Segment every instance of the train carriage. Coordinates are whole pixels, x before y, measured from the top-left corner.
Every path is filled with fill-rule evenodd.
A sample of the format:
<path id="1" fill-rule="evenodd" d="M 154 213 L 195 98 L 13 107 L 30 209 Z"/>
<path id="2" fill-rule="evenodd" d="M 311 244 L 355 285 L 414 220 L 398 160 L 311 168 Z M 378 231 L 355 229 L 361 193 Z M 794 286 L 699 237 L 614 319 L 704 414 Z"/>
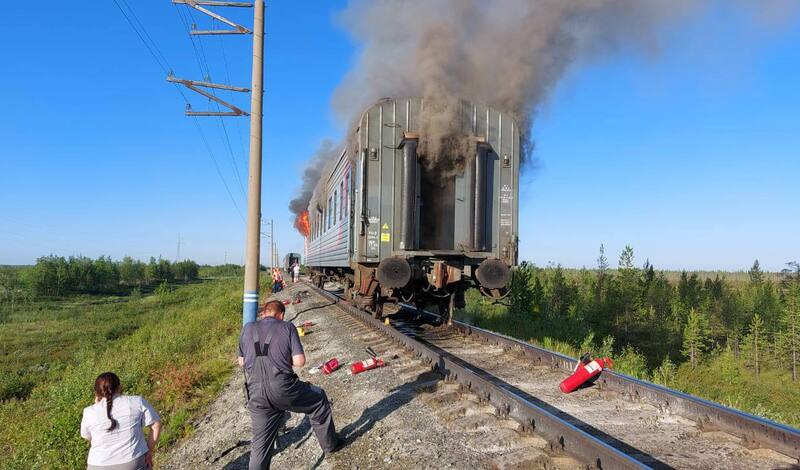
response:
<path id="1" fill-rule="evenodd" d="M 300 264 L 301 260 L 301 255 L 298 253 L 289 253 L 285 255 L 284 262 L 284 268 L 288 271 L 293 267 L 295 263 Z"/>
<path id="2" fill-rule="evenodd" d="M 364 112 L 348 145 L 324 175 L 308 209 L 310 232 L 306 242 L 306 260 L 317 283 L 333 278 L 345 285 L 347 295 L 361 307 L 381 316 L 384 302 L 410 301 L 420 306 L 435 304 L 450 311 L 463 305 L 463 292 L 470 287 L 479 288 L 483 294 L 497 298 L 504 296 L 511 277 L 510 268 L 517 263 L 518 225 L 518 184 L 520 157 L 520 130 L 509 115 L 493 108 L 465 101 L 460 102 L 455 124 L 461 144 L 450 150 L 456 154 L 428 162 L 420 150 L 426 135 L 423 123 L 426 101 L 420 98 L 381 100 Z"/>

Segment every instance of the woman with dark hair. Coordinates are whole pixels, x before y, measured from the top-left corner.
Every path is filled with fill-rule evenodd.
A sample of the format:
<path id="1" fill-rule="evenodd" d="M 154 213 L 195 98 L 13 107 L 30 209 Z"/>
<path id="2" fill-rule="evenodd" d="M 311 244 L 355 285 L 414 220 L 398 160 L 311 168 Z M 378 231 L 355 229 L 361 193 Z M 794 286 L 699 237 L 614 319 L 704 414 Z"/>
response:
<path id="1" fill-rule="evenodd" d="M 153 452 L 161 430 L 160 417 L 150 404 L 140 396 L 122 395 L 120 379 L 113 372 L 106 372 L 99 375 L 94 383 L 95 404 L 84 408 L 80 431 L 82 437 L 90 441 L 91 447 L 88 456 L 88 470 L 146 470 L 152 468 Z M 152 428 L 147 439 L 144 434 L 144 427 Z"/>

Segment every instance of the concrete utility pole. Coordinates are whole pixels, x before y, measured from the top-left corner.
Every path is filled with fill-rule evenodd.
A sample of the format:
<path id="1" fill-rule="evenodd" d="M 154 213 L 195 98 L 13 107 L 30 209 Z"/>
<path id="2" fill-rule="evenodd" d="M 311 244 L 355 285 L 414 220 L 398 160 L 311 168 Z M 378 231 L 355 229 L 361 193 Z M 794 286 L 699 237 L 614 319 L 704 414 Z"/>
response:
<path id="1" fill-rule="evenodd" d="M 243 325 L 255 320 L 258 306 L 260 243 L 262 148 L 263 78 L 264 0 L 255 0 L 254 7 L 252 77 L 250 119 L 250 144 L 248 190 L 248 205 L 246 241 L 246 258 L 243 303 Z"/>
<path id="2" fill-rule="evenodd" d="M 259 284 L 261 180 L 262 162 L 262 122 L 264 9 L 264 0 L 257 0 L 253 3 L 221 0 L 172 0 L 173 4 L 186 5 L 233 29 L 199 30 L 193 27 L 189 34 L 201 35 L 253 34 L 252 85 L 251 89 L 203 81 L 188 80 L 176 77 L 170 72 L 167 81 L 179 84 L 229 109 L 229 111 L 194 111 L 187 105 L 186 116 L 250 116 L 250 141 L 247 224 L 246 233 L 246 255 L 243 306 L 243 324 L 256 320 Z M 254 8 L 254 22 L 252 31 L 204 7 L 227 7 Z M 204 88 L 240 92 L 251 92 L 251 108 L 249 113 L 218 97 Z"/>

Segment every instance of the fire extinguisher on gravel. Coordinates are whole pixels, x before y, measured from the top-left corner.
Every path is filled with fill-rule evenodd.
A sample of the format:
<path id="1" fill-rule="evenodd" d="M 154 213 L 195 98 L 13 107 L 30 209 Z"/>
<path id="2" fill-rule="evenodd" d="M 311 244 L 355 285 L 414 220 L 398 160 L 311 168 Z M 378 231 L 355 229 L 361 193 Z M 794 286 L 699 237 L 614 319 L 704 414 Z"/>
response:
<path id="1" fill-rule="evenodd" d="M 599 376 L 603 369 L 613 367 L 613 361 L 609 358 L 598 358 L 591 361 L 588 353 L 582 356 L 573 374 L 560 383 L 560 389 L 565 393 L 570 393 L 578 388 L 585 383 Z"/>
<path id="2" fill-rule="evenodd" d="M 385 366 L 385 363 L 383 359 L 376 357 L 377 355 L 371 347 L 366 348 L 371 357 L 369 359 L 353 363 L 350 368 L 350 374 L 355 375 L 365 371 Z"/>

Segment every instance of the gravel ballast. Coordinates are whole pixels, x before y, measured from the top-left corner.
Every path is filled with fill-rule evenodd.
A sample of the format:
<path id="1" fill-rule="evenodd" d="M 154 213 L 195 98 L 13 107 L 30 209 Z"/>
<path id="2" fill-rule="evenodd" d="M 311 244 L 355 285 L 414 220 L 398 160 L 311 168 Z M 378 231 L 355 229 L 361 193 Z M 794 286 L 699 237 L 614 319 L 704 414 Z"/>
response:
<path id="1" fill-rule="evenodd" d="M 342 450 L 328 457 L 324 457 L 306 416 L 292 414 L 278 440 L 278 453 L 273 459 L 273 468 L 346 468 L 350 469 L 395 468 L 529 468 L 533 461 L 549 468 L 574 468 L 576 464 L 570 459 L 545 455 L 546 443 L 530 434 L 520 433 L 514 422 L 496 417 L 493 409 L 453 384 L 443 384 L 442 377 L 391 341 L 358 325 L 353 319 L 301 282 L 273 296 L 281 301 L 304 293 L 301 304 L 288 305 L 285 319 L 296 324 L 309 320 L 315 323 L 302 338 L 307 360 L 307 366 L 297 371 L 301 379 L 322 387 L 331 400 L 337 430 L 347 443 Z M 194 432 L 158 459 L 161 469 L 202 468 L 229 469 L 247 469 L 249 456 L 250 418 L 244 406 L 243 375 L 238 369 L 204 415 L 193 423 Z M 330 375 L 312 372 L 312 368 L 335 356 L 341 361 L 356 361 L 369 358 L 364 348 L 370 346 L 386 361 L 388 366 L 351 376 L 347 365 Z"/>

